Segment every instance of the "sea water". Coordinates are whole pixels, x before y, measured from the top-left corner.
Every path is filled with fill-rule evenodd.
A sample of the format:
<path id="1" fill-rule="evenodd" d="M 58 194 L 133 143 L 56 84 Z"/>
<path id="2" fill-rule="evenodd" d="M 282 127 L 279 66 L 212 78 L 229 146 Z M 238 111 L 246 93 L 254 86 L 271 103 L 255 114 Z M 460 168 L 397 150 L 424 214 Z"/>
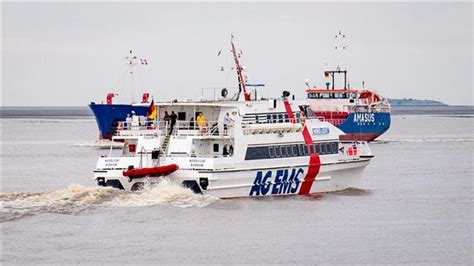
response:
<path id="1" fill-rule="evenodd" d="M 472 113 L 447 115 L 393 115 L 391 129 L 371 146 L 375 157 L 365 171 L 360 187 L 340 192 L 311 196 L 226 200 L 200 195 L 166 181 L 142 191 L 133 193 L 95 186 L 92 173 L 98 156 L 108 152 L 93 145 L 98 135 L 94 119 L 89 118 L 68 119 L 40 118 L 5 118 L 1 120 L 2 174 L 0 201 L 0 214 L 2 235 L 1 264 L 112 264 L 207 263 L 365 264 L 399 263 L 422 264 L 473 264 L 473 186 L 474 118 Z"/>

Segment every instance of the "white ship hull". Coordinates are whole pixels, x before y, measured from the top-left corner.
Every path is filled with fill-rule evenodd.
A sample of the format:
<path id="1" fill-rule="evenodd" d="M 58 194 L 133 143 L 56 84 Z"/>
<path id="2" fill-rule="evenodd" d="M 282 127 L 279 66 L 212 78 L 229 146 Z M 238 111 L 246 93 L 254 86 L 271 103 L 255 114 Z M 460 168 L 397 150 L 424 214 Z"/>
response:
<path id="1" fill-rule="evenodd" d="M 96 178 L 104 177 L 108 180 L 118 180 L 123 189 L 130 191 L 136 190 L 146 183 L 156 183 L 161 182 L 163 178 L 180 185 L 192 182 L 200 187 L 192 188 L 200 193 L 220 198 L 251 197 L 309 194 L 338 191 L 358 187 L 364 169 L 369 163 L 371 159 L 349 159 L 341 161 L 333 161 L 334 158 L 328 158 L 326 163 L 322 162 L 315 178 L 305 179 L 309 169 L 308 163 L 301 163 L 310 159 L 304 157 L 290 166 L 263 166 L 255 168 L 207 169 L 198 170 L 192 169 L 181 169 L 164 177 L 146 177 L 130 179 L 123 175 L 123 170 L 102 171 L 96 172 Z M 180 158 L 179 163 L 186 165 L 183 161 L 197 160 L 193 158 Z M 309 191 L 304 192 L 302 188 L 305 182 L 309 187 Z M 202 179 L 206 180 L 207 185 L 202 184 Z M 171 160 L 167 163 L 176 162 L 176 160 Z M 126 164 L 134 163 L 128 160 Z M 330 155 L 326 157 L 336 157 Z"/>

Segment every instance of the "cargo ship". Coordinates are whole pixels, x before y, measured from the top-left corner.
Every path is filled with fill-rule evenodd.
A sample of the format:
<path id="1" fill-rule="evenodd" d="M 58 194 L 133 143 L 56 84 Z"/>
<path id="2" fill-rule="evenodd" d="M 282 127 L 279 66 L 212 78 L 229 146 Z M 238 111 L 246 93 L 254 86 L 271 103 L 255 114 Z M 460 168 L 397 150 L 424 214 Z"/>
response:
<path id="1" fill-rule="evenodd" d="M 387 99 L 372 91 L 364 88 L 359 90 L 349 88 L 347 81 L 347 70 L 337 69 L 333 71 L 325 71 L 324 74 L 326 88 L 320 88 L 312 87 L 306 82 L 307 88 L 307 99 L 315 115 L 321 120 L 326 121 L 336 126 L 346 134 L 340 138 L 359 141 L 372 141 L 384 133 L 389 129 L 391 121 L 391 106 Z M 335 87 L 335 75 L 343 75 L 344 79 L 344 86 L 340 88 Z"/>
<path id="2" fill-rule="evenodd" d="M 132 112 L 138 116 L 147 116 L 150 108 L 150 93 L 143 92 L 141 102 L 135 103 L 133 92 L 134 92 L 134 74 L 136 70 L 135 66 L 140 62 L 142 64 L 148 64 L 146 59 L 140 59 L 136 57 L 130 49 L 129 55 L 125 58 L 128 69 L 127 69 L 131 82 L 131 90 L 132 94 L 131 103 L 118 104 L 113 103 L 116 93 L 112 92 L 107 93 L 106 98 L 106 102 L 101 101 L 100 103 L 92 102 L 88 105 L 93 113 L 99 130 L 99 139 L 111 140 L 118 126 L 120 121 L 124 121 Z"/>
<path id="3" fill-rule="evenodd" d="M 133 104 L 115 104 L 108 98 L 112 98 L 109 93 L 107 96 L 107 103 L 99 103 L 91 102 L 89 106 L 93 113 L 95 117 L 96 122 L 99 129 L 99 139 L 111 140 L 115 132 L 120 121 L 124 121 L 128 114 L 134 113 L 139 116 L 147 116 L 148 114 L 150 104 L 146 98 L 141 103 Z"/>

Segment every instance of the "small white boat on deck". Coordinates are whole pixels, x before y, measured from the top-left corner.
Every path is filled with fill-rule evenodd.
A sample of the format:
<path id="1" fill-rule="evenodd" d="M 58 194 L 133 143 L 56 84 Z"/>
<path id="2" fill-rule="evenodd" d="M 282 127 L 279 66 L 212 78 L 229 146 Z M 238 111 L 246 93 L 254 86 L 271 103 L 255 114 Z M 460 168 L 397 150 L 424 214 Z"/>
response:
<path id="1" fill-rule="evenodd" d="M 366 142 L 342 141 L 338 138 L 345 133 L 332 124 L 320 120 L 314 115 L 306 101 L 299 102 L 287 100 L 289 95 L 285 95 L 281 99 L 253 100 L 253 95 L 246 90 L 240 65 L 233 46 L 239 80 L 239 90 L 243 99 L 213 101 L 156 103 L 156 107 L 159 112 L 157 119 L 140 125 L 132 125 L 122 122 L 112 140 L 125 143 L 122 152 L 111 149 L 110 154 L 98 160 L 94 178 L 100 186 L 110 186 L 131 191 L 138 190 L 145 184 L 159 182 L 165 177 L 171 181 L 190 188 L 195 192 L 222 198 L 306 194 L 335 191 L 357 186 L 363 171 L 373 156 Z M 173 125 L 164 119 L 164 113 L 176 112 L 177 120 Z"/>

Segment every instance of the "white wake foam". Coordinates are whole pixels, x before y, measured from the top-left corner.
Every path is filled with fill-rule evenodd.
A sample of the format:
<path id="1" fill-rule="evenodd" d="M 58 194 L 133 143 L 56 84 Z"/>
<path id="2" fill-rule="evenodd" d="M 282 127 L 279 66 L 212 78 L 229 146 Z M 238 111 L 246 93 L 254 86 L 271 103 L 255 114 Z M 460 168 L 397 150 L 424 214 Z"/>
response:
<path id="1" fill-rule="evenodd" d="M 142 191 L 138 192 L 128 192 L 112 188 L 96 187 L 87 187 L 74 184 L 65 189 L 47 193 L 32 193 L 24 192 L 0 193 L 0 222 L 6 221 L 40 213 L 76 214 L 87 209 L 95 207 L 130 207 L 147 206 L 167 204 L 183 208 L 188 207 L 204 207 L 218 199 L 208 196 L 195 194 L 190 190 L 182 187 L 167 180 L 162 180 L 164 181 L 154 185 L 146 185 Z"/>
<path id="2" fill-rule="evenodd" d="M 168 204 L 179 207 L 202 207 L 208 205 L 216 200 L 214 197 L 206 195 L 195 194 L 189 189 L 183 187 L 171 182 L 167 179 L 163 179 L 160 183 L 152 185 L 150 184 L 146 184 L 141 191 L 132 193 L 123 193 L 114 198 L 110 201 L 106 203 L 106 205 L 113 206 L 118 206 L 122 207 L 127 206 L 149 206 L 163 204 Z"/>

